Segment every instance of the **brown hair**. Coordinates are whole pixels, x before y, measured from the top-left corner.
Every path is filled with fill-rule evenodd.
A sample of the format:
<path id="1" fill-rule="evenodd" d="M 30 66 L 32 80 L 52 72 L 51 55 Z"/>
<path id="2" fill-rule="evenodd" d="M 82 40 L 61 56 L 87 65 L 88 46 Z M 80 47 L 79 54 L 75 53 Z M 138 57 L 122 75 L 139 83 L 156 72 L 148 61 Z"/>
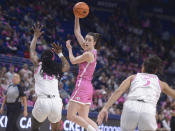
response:
<path id="1" fill-rule="evenodd" d="M 96 43 L 95 47 L 96 49 L 100 49 L 100 41 L 101 35 L 98 33 L 89 32 L 87 35 L 89 35 L 93 37 L 93 38 Z"/>
<path id="2" fill-rule="evenodd" d="M 144 71 L 145 73 L 156 74 L 160 74 L 158 73 L 162 74 L 163 68 L 162 60 L 157 56 L 151 56 L 145 59 L 143 64 L 144 66 Z"/>

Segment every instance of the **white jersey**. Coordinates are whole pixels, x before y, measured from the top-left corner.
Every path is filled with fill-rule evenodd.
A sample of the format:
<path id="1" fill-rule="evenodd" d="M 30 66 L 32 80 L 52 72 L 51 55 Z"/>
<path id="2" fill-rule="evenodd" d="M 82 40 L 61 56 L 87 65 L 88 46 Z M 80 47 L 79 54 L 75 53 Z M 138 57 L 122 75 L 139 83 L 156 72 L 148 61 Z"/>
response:
<path id="1" fill-rule="evenodd" d="M 35 72 L 34 76 L 35 80 L 35 91 L 37 96 L 44 95 L 52 95 L 59 96 L 60 98 L 58 87 L 58 81 L 55 76 L 49 76 L 45 74 L 42 76 L 40 72 L 42 65 L 42 63 L 39 63 L 39 65 Z"/>
<path id="2" fill-rule="evenodd" d="M 158 79 L 157 75 L 150 74 L 144 73 L 137 73 L 137 74 L 134 79 L 131 83 L 131 84 L 128 96 L 127 95 L 127 100 L 142 100 L 148 103 L 151 103 L 154 107 L 156 106 L 160 96 L 161 90 L 161 88 L 159 82 L 159 77 Z"/>

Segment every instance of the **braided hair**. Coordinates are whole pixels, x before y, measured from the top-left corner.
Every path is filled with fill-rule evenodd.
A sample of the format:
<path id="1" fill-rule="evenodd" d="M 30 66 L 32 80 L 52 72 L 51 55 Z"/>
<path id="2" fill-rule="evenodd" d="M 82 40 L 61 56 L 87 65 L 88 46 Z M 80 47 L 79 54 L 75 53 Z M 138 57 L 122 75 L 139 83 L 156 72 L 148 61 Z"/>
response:
<path id="1" fill-rule="evenodd" d="M 42 53 L 40 61 L 42 62 L 41 72 L 40 70 L 40 72 L 43 77 L 45 72 L 48 76 L 52 76 L 54 75 L 57 79 L 61 78 L 62 74 L 62 64 L 55 61 L 55 56 L 54 52 L 50 49 L 49 49 L 47 50 L 46 50 Z"/>

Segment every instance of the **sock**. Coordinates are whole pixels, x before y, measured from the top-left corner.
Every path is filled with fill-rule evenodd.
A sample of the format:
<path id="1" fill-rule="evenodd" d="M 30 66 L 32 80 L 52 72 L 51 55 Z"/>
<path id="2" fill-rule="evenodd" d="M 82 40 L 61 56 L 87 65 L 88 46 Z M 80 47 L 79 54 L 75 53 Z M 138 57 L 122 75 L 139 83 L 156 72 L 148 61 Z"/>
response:
<path id="1" fill-rule="evenodd" d="M 95 131 L 97 130 L 90 125 L 88 125 L 87 131 Z"/>

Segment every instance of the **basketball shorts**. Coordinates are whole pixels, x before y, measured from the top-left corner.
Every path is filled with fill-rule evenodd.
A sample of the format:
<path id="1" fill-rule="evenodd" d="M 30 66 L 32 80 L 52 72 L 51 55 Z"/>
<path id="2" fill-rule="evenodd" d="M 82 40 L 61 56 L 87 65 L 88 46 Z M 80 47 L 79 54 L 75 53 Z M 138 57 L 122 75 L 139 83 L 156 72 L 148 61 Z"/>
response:
<path id="1" fill-rule="evenodd" d="M 90 104 L 92 103 L 93 93 L 93 87 L 91 81 L 82 79 L 78 79 L 80 80 L 77 80 L 75 89 L 74 90 L 71 96 L 70 102 L 71 101 L 72 101 L 82 104 Z"/>
<path id="2" fill-rule="evenodd" d="M 33 111 L 32 109 L 32 114 L 37 121 L 41 123 L 42 122 L 44 122 L 48 117 L 48 119 L 51 123 L 55 123 L 60 121 L 61 119 L 62 113 L 62 109 L 63 103 L 62 105 L 62 100 L 61 98 L 56 96 L 57 97 L 52 98 L 48 98 L 38 97 L 34 106 Z"/>
<path id="3" fill-rule="evenodd" d="M 122 111 L 121 119 L 120 123 L 121 131 L 134 131 L 138 126 L 139 131 L 155 131 L 157 129 L 156 116 L 156 109 L 152 104 L 139 101 L 135 101 L 127 100 L 124 104 L 123 113 Z"/>

